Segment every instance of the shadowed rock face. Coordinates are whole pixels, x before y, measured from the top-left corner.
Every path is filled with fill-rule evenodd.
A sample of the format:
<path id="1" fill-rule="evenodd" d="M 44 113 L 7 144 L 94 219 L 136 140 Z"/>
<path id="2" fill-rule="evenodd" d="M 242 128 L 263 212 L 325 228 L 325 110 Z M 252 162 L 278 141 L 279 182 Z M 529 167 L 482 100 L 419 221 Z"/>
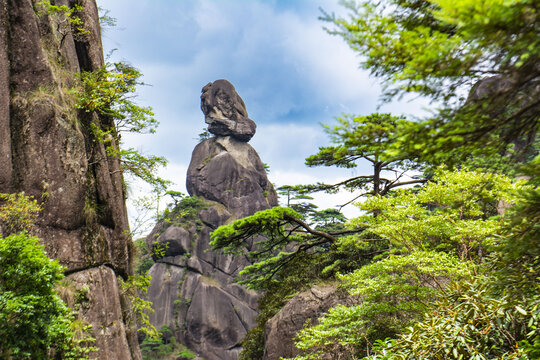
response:
<path id="1" fill-rule="evenodd" d="M 189 194 L 202 199 L 203 206 L 199 209 L 196 219 L 187 221 L 180 216 L 175 216 L 166 223 L 158 223 L 146 240 L 150 247 L 167 244 L 165 256 L 157 261 L 150 270 L 152 281 L 147 298 L 154 303 L 155 313 L 150 315 L 151 321 L 158 328 L 165 324 L 174 330 L 176 338 L 206 360 L 236 360 L 241 350 L 240 343 L 249 329 L 254 328 L 257 311 L 257 294 L 235 283 L 235 278 L 249 262 L 245 257 L 235 257 L 212 251 L 210 245 L 210 233 L 218 227 L 234 220 L 277 205 L 277 195 L 267 177 L 263 164 L 255 150 L 247 143 L 249 139 L 230 129 L 226 131 L 216 130 L 216 118 L 223 115 L 242 121 L 248 120 L 244 104 L 230 83 L 224 80 L 219 80 L 203 88 L 203 111 L 208 121 L 209 115 L 213 122 L 210 127 L 217 136 L 202 142 L 194 149 L 187 176 L 187 186 Z M 234 101 L 222 101 L 223 93 L 229 94 Z"/>
<path id="2" fill-rule="evenodd" d="M 123 322 L 121 301 L 116 277 L 130 275 L 130 241 L 126 235 L 129 231 L 124 200 L 123 181 L 118 160 L 107 156 L 104 144 L 94 140 L 89 126 L 91 122 L 105 130 L 111 127 L 111 120 L 94 113 L 86 113 L 75 108 L 76 101 L 68 90 L 72 87 L 76 72 L 97 70 L 104 65 L 101 43 L 98 12 L 95 0 L 82 0 L 77 2 L 82 8 L 78 13 L 88 33 L 76 36 L 61 24 L 66 19 L 40 11 L 37 0 L 0 0 L 0 192 L 9 193 L 23 192 L 39 200 L 43 208 L 39 216 L 35 230 L 50 257 L 55 258 L 66 268 L 67 278 L 71 291 L 90 288 L 89 299 L 78 317 L 93 326 L 93 335 L 99 350 L 90 357 L 108 360 L 141 358 L 135 336 Z M 55 5 L 71 5 L 74 1 L 56 0 Z"/>
<path id="3" fill-rule="evenodd" d="M 231 136 L 240 141 L 247 142 L 252 138 L 256 130 L 256 125 L 253 120 L 249 119 L 245 105 L 232 84 L 226 80 L 220 79 L 203 87 L 201 98 L 201 108 L 205 116 L 205 121 L 208 125 L 208 131 L 217 136 Z"/>
<path id="4" fill-rule="evenodd" d="M 358 304 L 360 300 L 358 297 L 351 296 L 341 289 L 339 289 L 334 285 L 315 285 L 310 289 L 299 294 L 290 299 L 287 303 L 275 316 L 268 320 L 265 326 L 265 348 L 263 360 L 278 360 L 282 358 L 290 358 L 301 355 L 299 349 L 294 345 L 294 340 L 298 332 L 303 329 L 307 321 L 311 321 L 311 324 L 316 324 L 318 319 L 332 307 L 339 305 L 347 305 Z"/>

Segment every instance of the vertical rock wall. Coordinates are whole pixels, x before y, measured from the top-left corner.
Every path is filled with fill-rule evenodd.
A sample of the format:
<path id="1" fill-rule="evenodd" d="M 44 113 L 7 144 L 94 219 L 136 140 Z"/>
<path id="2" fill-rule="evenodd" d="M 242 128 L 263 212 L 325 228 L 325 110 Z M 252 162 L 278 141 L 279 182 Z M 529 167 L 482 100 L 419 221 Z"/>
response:
<path id="1" fill-rule="evenodd" d="M 70 91 L 74 84 L 75 73 L 82 70 L 93 71 L 104 65 L 96 0 L 52 0 L 51 4 L 72 6 L 75 2 L 83 8 L 77 15 L 82 19 L 87 32 L 79 34 L 73 32 L 60 14 L 49 14 L 37 7 L 38 0 L 0 0 L 0 192 L 14 193 L 23 191 L 39 200 L 43 207 L 36 229 L 37 234 L 45 246 L 48 255 L 59 260 L 66 268 L 68 283 L 73 292 L 85 291 L 85 305 L 80 307 L 80 317 L 92 325 L 98 351 L 94 356 L 100 360 L 141 359 L 134 334 L 124 323 L 117 278 L 131 273 L 130 262 L 131 243 L 127 235 L 129 228 L 124 200 L 123 181 L 118 160 L 107 156 L 104 145 L 93 138 L 90 123 L 105 129 L 112 126 L 110 119 L 75 109 L 76 100 Z M 74 301 L 66 290 L 68 303 Z"/>
<path id="2" fill-rule="evenodd" d="M 158 328 L 165 324 L 173 330 L 178 340 L 206 360 L 236 360 L 241 350 L 240 343 L 249 329 L 255 326 L 257 311 L 257 294 L 235 283 L 235 276 L 249 263 L 246 258 L 232 256 L 214 252 L 209 245 L 211 232 L 221 225 L 277 205 L 277 196 L 266 175 L 264 166 L 257 153 L 247 142 L 255 133 L 255 123 L 248 118 L 244 103 L 227 80 L 220 80 L 203 87 L 202 106 L 210 131 L 217 135 L 198 144 L 193 152 L 187 176 L 187 187 L 190 194 L 202 200 L 196 218 L 186 218 L 179 209 L 168 220 L 158 224 L 146 240 L 151 247 L 161 246 L 165 253 L 149 270 L 152 282 L 147 296 L 154 304 L 155 313 L 151 315 L 151 321 Z"/>

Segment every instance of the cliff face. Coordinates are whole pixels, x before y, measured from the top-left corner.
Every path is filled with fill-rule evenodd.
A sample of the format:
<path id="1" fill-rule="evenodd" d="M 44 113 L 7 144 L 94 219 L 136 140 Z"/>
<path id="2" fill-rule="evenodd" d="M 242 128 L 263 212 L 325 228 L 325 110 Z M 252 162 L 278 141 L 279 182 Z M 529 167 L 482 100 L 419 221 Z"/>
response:
<path id="1" fill-rule="evenodd" d="M 126 235 L 129 231 L 124 200 L 123 181 L 118 160 L 107 156 L 105 145 L 94 138 L 90 129 L 91 123 L 105 130 L 113 125 L 110 119 L 76 109 L 71 89 L 77 72 L 98 70 L 104 63 L 97 7 L 94 0 L 80 0 L 75 2 L 82 7 L 77 16 L 83 21 L 84 33 L 78 33 L 70 28 L 62 14 L 44 11 L 38 0 L 0 0 L 0 192 L 7 193 L 24 192 L 37 198 L 44 206 L 35 229 L 49 256 L 57 259 L 66 267 L 67 281 L 72 292 L 85 292 L 85 303 L 79 316 L 93 326 L 93 335 L 97 340 L 95 345 L 100 349 L 94 356 L 99 359 L 139 359 L 140 355 L 134 334 L 124 323 L 117 277 L 130 274 L 130 240 Z M 57 0 L 51 4 L 72 6 L 75 1 Z M 73 296 L 65 295 L 69 305 L 76 305 Z"/>
<path id="2" fill-rule="evenodd" d="M 277 205 L 277 196 L 266 175 L 264 166 L 256 152 L 247 142 L 255 133 L 255 123 L 248 118 L 244 103 L 230 83 L 224 80 L 219 80 L 204 87 L 201 105 L 211 132 L 216 136 L 199 143 L 193 152 L 187 176 L 187 186 L 189 193 L 199 199 L 195 216 L 190 218 L 185 209 L 178 209 L 165 221 L 158 224 L 146 240 L 150 247 L 163 249 L 165 256 L 157 260 L 148 273 L 153 277 L 147 298 L 154 303 L 155 313 L 151 315 L 151 321 L 158 328 L 165 324 L 173 330 L 177 339 L 206 360 L 232 360 L 237 358 L 241 350 L 240 343 L 248 330 L 255 326 L 257 294 L 236 284 L 234 279 L 242 268 L 249 264 L 246 258 L 230 256 L 212 251 L 209 244 L 211 231 L 234 220 Z"/>

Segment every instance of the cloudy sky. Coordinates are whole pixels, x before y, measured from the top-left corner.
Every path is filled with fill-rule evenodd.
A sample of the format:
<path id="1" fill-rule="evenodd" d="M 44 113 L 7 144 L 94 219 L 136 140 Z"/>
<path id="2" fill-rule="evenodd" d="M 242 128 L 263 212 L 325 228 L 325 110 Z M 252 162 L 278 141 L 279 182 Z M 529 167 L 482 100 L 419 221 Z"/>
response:
<path id="1" fill-rule="evenodd" d="M 375 79 L 370 78 L 368 73 L 358 68 L 358 57 L 340 37 L 330 35 L 323 30 L 325 23 L 319 20 L 321 9 L 343 15 L 346 10 L 335 0 L 98 0 L 99 6 L 110 11 L 109 15 L 117 19 L 117 27 L 104 30 L 103 39 L 106 54 L 115 49 L 110 61 L 124 60 L 136 67 L 144 74 L 144 81 L 152 86 L 140 88 L 138 102 L 153 107 L 160 126 L 156 134 L 126 138 L 127 143 L 149 153 L 166 156 L 170 164 L 161 174 L 175 183 L 173 189 L 185 192 L 185 175 L 196 140 L 205 125 L 200 106 L 200 90 L 208 82 L 223 78 L 232 82 L 240 96 L 244 99 L 249 115 L 257 124 L 257 132 L 250 143 L 258 152 L 262 160 L 270 166 L 270 179 L 276 185 L 333 181 L 352 175 L 369 171 L 368 167 L 354 170 L 338 170 L 331 168 L 308 168 L 303 164 L 306 157 L 317 152 L 318 147 L 329 144 L 326 134 L 322 130 L 321 123 L 331 124 L 334 117 L 344 113 L 350 113 L 366 115 L 377 110 L 380 88 Z M 384 105 L 379 111 L 401 114 L 420 114 L 421 104 L 404 102 Z M 323 198 L 321 208 L 339 204 L 343 200 Z"/>

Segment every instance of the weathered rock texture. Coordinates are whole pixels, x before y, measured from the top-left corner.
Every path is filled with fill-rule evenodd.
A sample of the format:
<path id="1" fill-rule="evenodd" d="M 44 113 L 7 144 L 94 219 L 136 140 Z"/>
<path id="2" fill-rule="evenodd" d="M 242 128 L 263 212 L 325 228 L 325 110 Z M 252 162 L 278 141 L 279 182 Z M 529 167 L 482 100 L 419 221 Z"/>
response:
<path id="1" fill-rule="evenodd" d="M 59 260 L 66 268 L 67 278 L 76 291 L 89 288 L 88 301 L 79 315 L 93 326 L 93 334 L 100 349 L 94 356 L 99 359 L 140 359 L 140 353 L 133 333 L 124 325 L 117 277 L 130 274 L 130 242 L 126 235 L 129 231 L 124 200 L 123 181 L 118 160 L 107 156 L 104 145 L 92 137 L 90 122 L 105 130 L 113 125 L 110 119 L 75 109 L 76 100 L 68 89 L 73 87 L 76 72 L 97 70 L 104 65 L 101 43 L 98 12 L 95 0 L 82 0 L 76 1 L 83 9 L 77 14 L 83 21 L 86 34 L 76 34 L 68 27 L 62 14 L 49 14 L 37 5 L 38 0 L 0 0 L 0 192 L 8 193 L 23 192 L 38 199 L 43 207 L 35 231 L 45 246 L 48 255 Z M 52 0 L 51 4 L 72 6 L 75 1 Z"/>
<path id="2" fill-rule="evenodd" d="M 294 340 L 297 334 L 305 325 L 308 320 L 313 324 L 317 324 L 317 319 L 324 315 L 331 308 L 340 304 L 345 305 L 350 305 L 360 302 L 358 298 L 349 295 L 344 291 L 336 287 L 336 285 L 315 285 L 310 289 L 295 296 L 273 317 L 265 324 L 265 347 L 263 360 L 278 360 L 282 358 L 290 358 L 301 355 L 299 351 L 294 344 Z"/>
<path id="3" fill-rule="evenodd" d="M 187 187 L 190 195 L 201 198 L 201 204 L 194 218 L 185 218 L 180 210 L 174 212 L 168 220 L 157 225 L 147 239 L 148 244 L 155 249 L 160 246 L 165 251 L 165 257 L 158 259 L 148 273 L 153 277 L 147 298 L 154 303 L 155 313 L 151 315 L 151 322 L 158 328 L 165 324 L 173 329 L 178 340 L 207 360 L 232 360 L 237 358 L 241 350 L 240 343 L 248 330 L 255 326 L 257 311 L 257 294 L 236 284 L 234 279 L 242 268 L 248 264 L 247 258 L 235 257 L 212 251 L 209 244 L 211 231 L 234 220 L 277 205 L 277 196 L 267 177 L 263 164 L 255 150 L 247 143 L 245 138 L 238 139 L 238 134 L 226 132 L 227 136 L 219 135 L 201 142 L 194 149 L 187 176 Z M 247 118 L 244 103 L 226 80 L 218 80 L 210 87 L 233 89 L 226 94 L 235 94 L 234 111 L 239 111 Z M 205 104 L 212 103 L 204 96 L 210 91 L 208 84 L 203 90 L 202 103 L 203 111 L 206 115 Z M 240 110 L 235 107 L 241 104 Z"/>
<path id="4" fill-rule="evenodd" d="M 249 119 L 245 105 L 232 84 L 226 80 L 221 79 L 209 84 L 202 88 L 201 103 L 201 108 L 205 116 L 205 121 L 208 125 L 208 131 L 217 136 L 231 136 L 240 141 L 248 142 L 253 136 L 256 130 L 256 125 L 253 120 Z"/>

